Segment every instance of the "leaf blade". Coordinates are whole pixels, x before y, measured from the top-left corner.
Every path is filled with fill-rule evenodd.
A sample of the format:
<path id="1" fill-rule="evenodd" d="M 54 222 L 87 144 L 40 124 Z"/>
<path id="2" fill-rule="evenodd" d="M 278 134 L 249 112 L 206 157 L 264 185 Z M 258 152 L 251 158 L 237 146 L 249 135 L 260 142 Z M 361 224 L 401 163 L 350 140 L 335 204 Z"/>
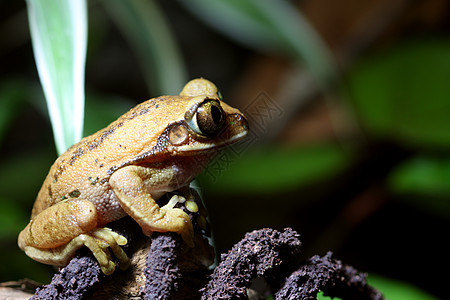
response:
<path id="1" fill-rule="evenodd" d="M 132 0 L 128 1 L 116 0 L 102 1 L 106 9 L 125 37 L 133 48 L 141 62 L 142 68 L 149 90 L 158 94 L 178 94 L 187 80 L 187 73 L 179 50 L 174 37 L 158 6 L 155 1 L 142 1 Z"/>
<path id="2" fill-rule="evenodd" d="M 400 43 L 388 51 L 381 52 L 364 59 L 354 66 L 349 75 L 349 84 L 352 95 L 352 104 L 363 126 L 367 132 L 377 138 L 393 140 L 409 147 L 448 150 L 450 146 L 450 119 L 448 115 L 450 111 L 450 87 L 447 80 L 450 75 L 450 40 L 446 38 L 424 38 Z"/>
<path id="3" fill-rule="evenodd" d="M 46 99 L 55 138 L 58 153 L 62 153 L 70 146 L 81 139 L 82 134 L 84 111 L 84 70 L 86 57 L 87 39 L 87 12 L 85 0 L 69 0 L 65 1 L 51 0 L 27 0 L 27 5 L 33 49 L 39 76 Z"/>
<path id="4" fill-rule="evenodd" d="M 337 79 L 337 73 L 331 53 L 325 44 L 303 15 L 287 1 L 269 0 L 264 1 L 254 0 L 215 1 L 203 0 L 193 0 L 189 1 L 178 1 L 190 11 L 209 25 L 235 40 L 256 50 L 269 52 L 280 51 L 292 56 L 297 60 L 304 62 L 321 86 L 325 87 L 331 81 Z"/>
<path id="5" fill-rule="evenodd" d="M 332 178 L 347 168 L 352 160 L 352 150 L 342 148 L 336 144 L 326 143 L 301 147 L 295 146 L 286 147 L 268 146 L 257 149 L 249 149 L 239 159 L 234 160 L 232 153 L 224 155 L 225 159 L 213 161 L 199 177 L 203 183 L 213 186 L 215 192 L 223 194 L 250 194 L 254 195 L 263 194 L 274 194 L 285 191 L 299 189 L 318 182 Z M 226 161 L 225 165 L 221 161 Z"/>

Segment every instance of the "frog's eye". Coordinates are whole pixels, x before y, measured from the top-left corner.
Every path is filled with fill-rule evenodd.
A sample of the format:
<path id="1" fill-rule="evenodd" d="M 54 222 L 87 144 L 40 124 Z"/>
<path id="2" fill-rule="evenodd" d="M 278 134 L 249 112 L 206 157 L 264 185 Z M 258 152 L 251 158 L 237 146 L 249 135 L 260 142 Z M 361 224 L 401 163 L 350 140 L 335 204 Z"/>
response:
<path id="1" fill-rule="evenodd" d="M 225 121 L 225 113 L 220 105 L 219 101 L 211 99 L 205 99 L 197 108 L 194 117 L 188 122 L 191 128 L 196 132 L 203 135 L 209 136 L 213 136 L 217 134 L 222 128 Z"/>

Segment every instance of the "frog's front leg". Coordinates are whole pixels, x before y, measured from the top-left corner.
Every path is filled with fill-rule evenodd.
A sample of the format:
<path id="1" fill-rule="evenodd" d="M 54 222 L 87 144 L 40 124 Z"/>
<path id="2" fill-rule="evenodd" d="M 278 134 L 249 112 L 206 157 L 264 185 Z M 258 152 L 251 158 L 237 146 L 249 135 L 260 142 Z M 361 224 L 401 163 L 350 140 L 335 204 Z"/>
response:
<path id="1" fill-rule="evenodd" d="M 162 207 L 159 206 L 151 194 L 152 190 L 155 194 L 161 193 L 162 187 L 167 187 L 174 179 L 170 169 L 155 169 L 136 166 L 127 166 L 113 173 L 109 182 L 115 193 L 123 209 L 129 215 L 139 224 L 145 235 L 150 236 L 153 231 L 162 232 L 175 232 L 181 235 L 183 239 L 189 246 L 193 246 L 193 225 L 188 215 L 182 210 L 169 205 Z"/>
<path id="2" fill-rule="evenodd" d="M 33 218 L 23 231 L 19 235 L 18 244 L 21 249 L 25 251 L 28 256 L 38 261 L 45 263 L 60 266 L 66 266 L 74 256 L 77 250 L 84 246 L 88 247 L 98 261 L 102 269 L 105 274 L 111 274 L 115 268 L 114 262 L 112 262 L 107 248 L 110 247 L 113 252 L 119 260 L 121 268 L 126 268 L 130 261 L 120 246 L 126 244 L 127 240 L 120 235 L 106 228 L 96 228 L 97 224 L 97 218 L 96 209 L 92 202 L 85 200 L 78 200 L 64 201 L 60 202 L 46 209 Z"/>

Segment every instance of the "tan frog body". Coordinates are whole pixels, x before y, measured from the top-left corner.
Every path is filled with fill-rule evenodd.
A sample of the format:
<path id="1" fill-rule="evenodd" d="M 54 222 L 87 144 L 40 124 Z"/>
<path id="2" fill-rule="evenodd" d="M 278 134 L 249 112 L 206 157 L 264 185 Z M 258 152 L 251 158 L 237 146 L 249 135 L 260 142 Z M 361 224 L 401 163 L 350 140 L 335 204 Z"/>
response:
<path id="1" fill-rule="evenodd" d="M 189 82 L 178 96 L 164 96 L 141 103 L 104 129 L 83 139 L 60 156 L 52 166 L 39 192 L 33 208 L 30 222 L 20 234 L 18 240 L 19 247 L 35 260 L 45 263 L 60 266 L 66 265 L 80 247 L 86 246 L 92 251 L 105 274 L 111 274 L 116 267 L 108 254 L 108 246 L 119 260 L 121 268 L 126 268 L 129 259 L 120 246 L 128 243 L 125 238 L 104 226 L 129 214 L 140 226 L 144 234 L 150 236 L 152 232 L 178 232 L 187 244 L 193 246 L 193 227 L 190 219 L 184 211 L 174 207 L 173 200 L 161 208 L 156 202 L 164 193 L 185 189 L 196 175 L 204 168 L 209 156 L 219 148 L 244 138 L 248 132 L 248 124 L 243 114 L 220 100 L 216 86 L 205 79 L 196 79 Z"/>

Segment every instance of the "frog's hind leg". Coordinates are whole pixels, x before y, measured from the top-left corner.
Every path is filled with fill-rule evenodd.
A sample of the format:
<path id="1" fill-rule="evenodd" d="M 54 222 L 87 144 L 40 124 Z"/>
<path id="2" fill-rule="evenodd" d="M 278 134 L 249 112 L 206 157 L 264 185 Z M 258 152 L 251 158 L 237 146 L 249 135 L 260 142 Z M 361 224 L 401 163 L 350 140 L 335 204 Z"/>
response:
<path id="1" fill-rule="evenodd" d="M 123 270 L 127 269 L 131 261 L 120 246 L 126 245 L 127 241 L 124 237 L 112 231 L 108 228 L 101 228 L 95 230 L 88 234 L 82 234 L 74 238 L 67 244 L 59 247 L 47 249 L 41 249 L 31 246 L 24 246 L 24 250 L 28 256 L 40 262 L 60 266 L 66 266 L 74 256 L 77 250 L 84 246 L 88 247 L 101 267 L 103 273 L 109 275 L 113 273 L 115 269 L 115 264 L 111 259 L 111 257 L 107 248 L 110 247 L 115 255 L 119 260 L 121 269 Z"/>
<path id="2" fill-rule="evenodd" d="M 123 251 L 120 246 L 126 244 L 127 240 L 120 235 L 106 228 L 97 228 L 97 219 L 96 208 L 89 200 L 78 200 L 64 201 L 60 202 L 46 209 L 33 218 L 23 231 L 19 235 L 18 243 L 20 248 L 25 251 L 27 255 L 35 260 L 45 263 L 60 266 L 67 265 L 74 255 L 77 250 L 84 246 L 88 247 L 98 261 L 102 269 L 105 274 L 111 274 L 115 268 L 115 264 L 112 262 L 107 248 L 110 247 L 119 260 L 121 268 L 125 268 L 129 263 L 129 259 Z"/>
<path id="3" fill-rule="evenodd" d="M 21 250 L 26 246 L 32 246 L 41 249 L 57 248 L 68 243 L 74 238 L 81 234 L 89 232 L 97 227 L 97 219 L 96 208 L 89 200 L 78 200 L 62 201 L 43 210 L 38 215 L 34 216 L 26 227 L 19 235 L 18 243 Z"/>

